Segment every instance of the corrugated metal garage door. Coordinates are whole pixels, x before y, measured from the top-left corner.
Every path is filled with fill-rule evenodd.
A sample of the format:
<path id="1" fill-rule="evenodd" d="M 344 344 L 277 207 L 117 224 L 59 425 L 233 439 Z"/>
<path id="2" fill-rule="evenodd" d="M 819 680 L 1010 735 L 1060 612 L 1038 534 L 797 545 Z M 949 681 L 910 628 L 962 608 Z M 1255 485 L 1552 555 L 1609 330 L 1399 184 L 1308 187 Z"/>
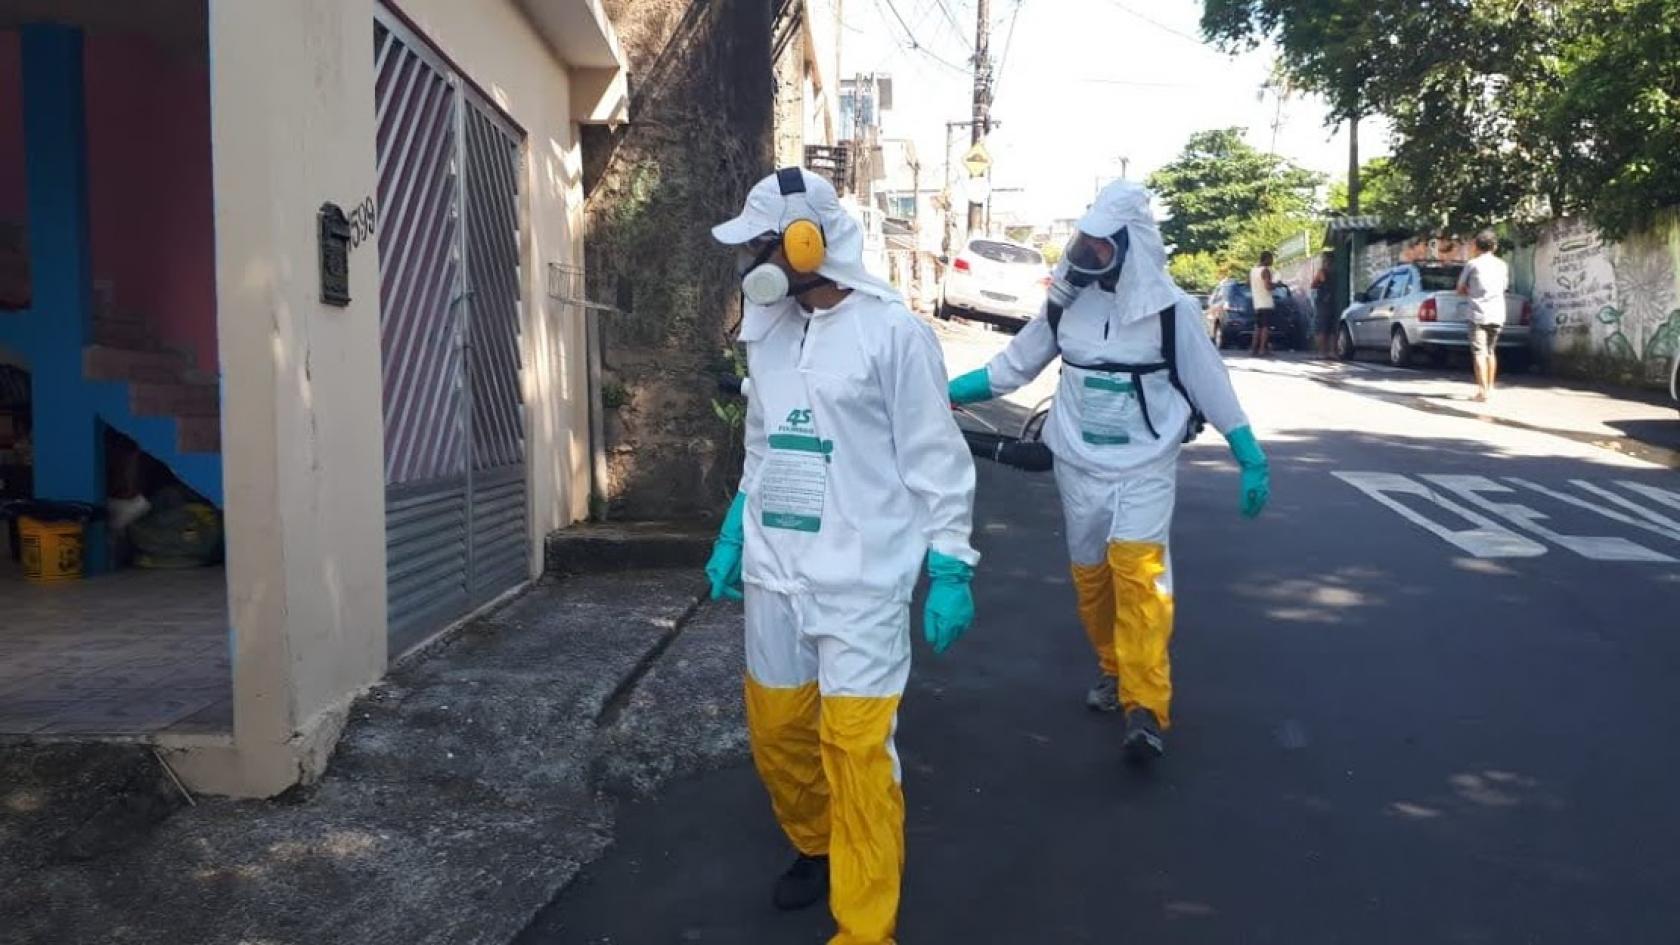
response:
<path id="1" fill-rule="evenodd" d="M 524 404 L 521 391 L 518 192 L 520 136 L 450 69 L 446 61 L 393 16 L 381 9 L 375 27 L 378 188 L 390 653 L 393 659 L 433 633 L 528 578 L 529 549 L 525 476 Z"/>

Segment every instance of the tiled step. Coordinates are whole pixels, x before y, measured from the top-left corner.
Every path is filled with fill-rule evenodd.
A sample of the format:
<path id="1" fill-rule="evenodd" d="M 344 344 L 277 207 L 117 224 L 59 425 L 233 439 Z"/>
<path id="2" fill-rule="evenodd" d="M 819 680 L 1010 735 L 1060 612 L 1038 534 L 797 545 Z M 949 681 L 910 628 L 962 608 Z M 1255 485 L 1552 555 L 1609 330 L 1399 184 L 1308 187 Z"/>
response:
<path id="1" fill-rule="evenodd" d="M 186 416 L 178 418 L 178 437 L 177 448 L 184 453 L 211 453 L 220 452 L 221 446 L 220 416 Z"/>
<path id="2" fill-rule="evenodd" d="M 115 318 L 95 318 L 92 327 L 92 340 L 94 344 L 112 348 L 147 351 L 157 351 L 157 341 L 149 327 L 141 321 Z"/>
<path id="3" fill-rule="evenodd" d="M 205 416 L 214 417 L 219 415 L 219 391 L 215 385 L 181 383 L 173 384 L 135 383 L 130 386 L 130 408 L 136 416 Z"/>
<path id="4" fill-rule="evenodd" d="M 166 351 L 150 351 L 102 345 L 92 345 L 84 349 L 84 376 L 91 380 L 170 384 L 177 382 L 186 366 L 178 353 Z"/>

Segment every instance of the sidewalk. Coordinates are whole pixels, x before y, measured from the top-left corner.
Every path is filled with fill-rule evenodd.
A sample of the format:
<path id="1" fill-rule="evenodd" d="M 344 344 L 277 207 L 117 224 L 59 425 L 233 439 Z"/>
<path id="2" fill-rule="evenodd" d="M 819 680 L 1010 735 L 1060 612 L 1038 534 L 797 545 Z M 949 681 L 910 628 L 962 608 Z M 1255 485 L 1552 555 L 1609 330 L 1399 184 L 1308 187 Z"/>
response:
<path id="1" fill-rule="evenodd" d="M 1268 373 L 1307 378 L 1417 409 L 1483 419 L 1489 422 L 1553 434 L 1680 469 L 1680 413 L 1662 392 L 1624 389 L 1535 374 L 1513 374 L 1500 378 L 1494 400 L 1486 404 L 1473 402 L 1474 385 L 1467 371 L 1396 368 L 1384 364 L 1322 360 L 1301 353 L 1289 352 L 1262 359 L 1227 352 L 1226 362 L 1233 372 Z M 931 321 L 945 353 L 949 373 L 954 376 L 984 364 L 1008 343 L 1009 336 L 967 323 Z M 1054 393 L 1057 373 L 1053 365 L 1028 387 L 994 404 L 983 405 L 979 412 L 993 423 L 1017 422 L 1031 408 Z"/>
<path id="2" fill-rule="evenodd" d="M 1348 390 L 1429 411 L 1482 419 L 1488 422 L 1556 435 L 1680 469 L 1680 411 L 1660 393 L 1623 389 L 1534 374 L 1517 374 L 1501 377 L 1491 403 L 1477 403 L 1472 399 L 1476 389 L 1468 375 L 1442 370 L 1405 369 L 1376 364 L 1323 361 L 1292 354 L 1263 359 L 1229 357 L 1231 370 L 1307 377 Z"/>
<path id="3" fill-rule="evenodd" d="M 147 759 L 126 759 L 144 804 L 116 803 L 115 829 L 93 838 L 73 824 L 90 816 L 71 796 L 84 788 L 80 769 L 42 763 L 58 749 L 29 747 L 0 750 L 6 855 L 0 863 L 0 942 L 318 945 L 504 944 L 611 842 L 619 797 L 650 794 L 668 779 L 739 757 L 746 746 L 738 692 L 741 662 L 738 606 L 701 604 L 702 581 L 692 569 L 581 576 L 546 582 L 421 660 L 402 667 L 354 706 L 350 723 L 322 782 L 264 803 L 198 798 L 195 806 L 158 811 L 162 773 L 140 770 Z M 21 772 L 40 778 L 33 786 L 15 777 Z"/>

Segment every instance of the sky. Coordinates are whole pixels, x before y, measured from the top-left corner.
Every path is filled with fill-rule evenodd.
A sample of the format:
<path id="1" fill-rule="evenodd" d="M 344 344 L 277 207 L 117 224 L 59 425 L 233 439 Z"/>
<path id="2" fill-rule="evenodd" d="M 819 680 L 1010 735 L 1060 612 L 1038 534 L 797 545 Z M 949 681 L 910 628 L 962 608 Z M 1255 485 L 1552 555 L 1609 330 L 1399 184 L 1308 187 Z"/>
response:
<path id="1" fill-rule="evenodd" d="M 1247 128 L 1247 141 L 1264 152 L 1274 150 L 1273 121 L 1282 119 L 1275 136 L 1276 153 L 1324 174 L 1346 177 L 1346 127 L 1326 128 L 1324 102 L 1298 93 L 1283 98 L 1262 88 L 1271 72 L 1273 54 L 1268 46 L 1233 57 L 1199 41 L 1200 0 L 991 0 L 992 54 L 997 76 L 992 118 L 1000 123 L 987 143 L 993 159 L 994 213 L 1008 207 L 1034 224 L 1079 215 L 1092 198 L 1098 180 L 1119 177 L 1124 156 L 1128 178 L 1140 181 L 1175 157 L 1195 131 L 1235 126 Z M 878 72 L 894 77 L 894 109 L 883 116 L 883 137 L 913 139 L 926 173 L 945 163 L 945 122 L 970 118 L 973 85 L 968 69 L 975 24 L 975 0 L 842 0 L 841 75 Z M 1386 131 L 1378 119 L 1361 124 L 1361 160 L 1386 152 Z M 953 136 L 954 162 L 968 148 L 967 128 Z M 953 176 L 967 176 L 959 164 Z"/>

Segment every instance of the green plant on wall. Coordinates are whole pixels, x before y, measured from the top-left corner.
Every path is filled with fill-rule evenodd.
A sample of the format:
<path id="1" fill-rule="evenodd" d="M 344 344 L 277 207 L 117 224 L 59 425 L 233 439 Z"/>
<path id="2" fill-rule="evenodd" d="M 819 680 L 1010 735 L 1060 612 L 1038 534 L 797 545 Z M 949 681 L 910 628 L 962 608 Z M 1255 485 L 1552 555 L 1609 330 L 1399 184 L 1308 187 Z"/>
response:
<path id="1" fill-rule="evenodd" d="M 1657 360 L 1665 365 L 1680 349 L 1680 308 L 1669 313 L 1665 321 L 1654 330 L 1646 340 L 1644 355 L 1646 361 Z"/>
<path id="2" fill-rule="evenodd" d="M 1637 353 L 1632 343 L 1623 331 L 1623 312 L 1612 306 L 1606 306 L 1600 310 L 1597 318 L 1599 322 L 1613 329 L 1604 339 L 1604 350 L 1606 355 L 1615 360 L 1633 361 L 1637 359 Z"/>
<path id="3" fill-rule="evenodd" d="M 738 445 L 742 442 L 747 405 L 744 397 L 712 398 L 711 405 L 714 416 L 724 425 L 726 440 L 726 455 L 733 455 Z M 738 349 L 730 348 L 724 357 L 722 367 L 725 373 L 731 374 L 738 380 L 744 380 L 747 375 L 745 359 Z M 724 489 L 726 499 L 732 497 L 737 487 L 732 485 Z"/>
<path id="4" fill-rule="evenodd" d="M 622 383 L 615 381 L 607 381 L 602 384 L 601 391 L 602 406 L 606 409 L 617 409 L 628 405 L 630 401 L 630 395 L 628 390 Z"/>

